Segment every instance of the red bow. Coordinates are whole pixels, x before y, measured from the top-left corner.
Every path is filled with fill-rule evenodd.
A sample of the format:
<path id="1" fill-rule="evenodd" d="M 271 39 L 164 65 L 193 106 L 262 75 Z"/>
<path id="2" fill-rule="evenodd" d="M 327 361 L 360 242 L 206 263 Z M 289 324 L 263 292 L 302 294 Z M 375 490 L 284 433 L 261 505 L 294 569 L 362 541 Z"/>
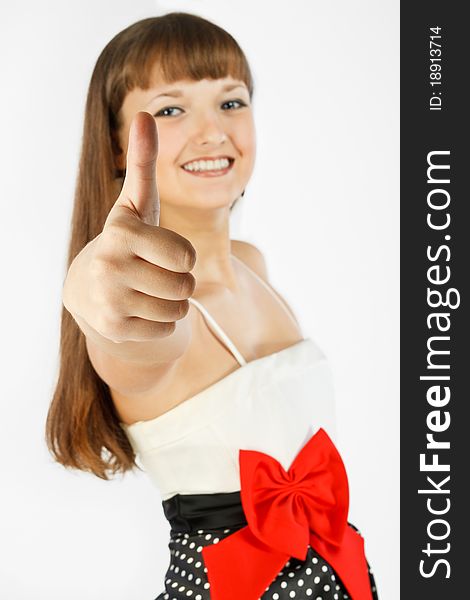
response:
<path id="1" fill-rule="evenodd" d="M 367 563 L 364 552 L 364 540 L 347 522 L 349 495 L 347 475 L 340 455 L 327 433 L 321 427 L 300 450 L 287 472 L 277 460 L 262 452 L 240 449 L 239 456 L 241 487 L 241 501 L 248 525 L 231 534 L 219 542 L 202 548 L 202 554 L 206 565 L 212 600 L 258 600 L 291 556 L 305 561 L 309 544 L 336 571 L 352 600 L 372 600 Z"/>

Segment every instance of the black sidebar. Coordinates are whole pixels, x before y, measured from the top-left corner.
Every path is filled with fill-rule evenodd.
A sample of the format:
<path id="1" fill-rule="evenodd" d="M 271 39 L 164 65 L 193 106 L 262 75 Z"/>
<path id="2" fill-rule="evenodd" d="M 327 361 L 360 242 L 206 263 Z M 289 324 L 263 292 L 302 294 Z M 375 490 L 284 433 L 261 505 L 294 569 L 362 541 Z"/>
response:
<path id="1" fill-rule="evenodd" d="M 470 398 L 468 378 L 470 374 L 469 322 L 470 236 L 470 152 L 470 67 L 470 22 L 464 17 L 465 3 L 428 1 L 401 2 L 401 102 L 401 371 L 401 600 L 453 600 L 470 598 L 469 527 L 468 523 L 470 468 Z"/>

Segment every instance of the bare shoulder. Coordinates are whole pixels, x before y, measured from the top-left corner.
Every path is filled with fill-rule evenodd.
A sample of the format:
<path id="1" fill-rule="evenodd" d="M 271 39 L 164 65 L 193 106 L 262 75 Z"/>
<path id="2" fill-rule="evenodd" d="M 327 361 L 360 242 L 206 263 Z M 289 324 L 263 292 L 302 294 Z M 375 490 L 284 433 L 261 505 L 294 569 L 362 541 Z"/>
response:
<path id="1" fill-rule="evenodd" d="M 231 247 L 232 253 L 246 264 L 264 280 L 268 283 L 268 275 L 266 261 L 262 252 L 254 245 L 248 242 L 240 240 L 231 240 Z"/>
<path id="2" fill-rule="evenodd" d="M 272 291 L 284 305 L 292 318 L 296 327 L 300 330 L 300 325 L 292 309 L 282 295 L 270 285 L 268 274 L 266 261 L 262 252 L 254 245 L 248 242 L 237 240 L 231 240 L 231 246 L 232 254 L 241 260 L 261 278 L 266 282 Z"/>

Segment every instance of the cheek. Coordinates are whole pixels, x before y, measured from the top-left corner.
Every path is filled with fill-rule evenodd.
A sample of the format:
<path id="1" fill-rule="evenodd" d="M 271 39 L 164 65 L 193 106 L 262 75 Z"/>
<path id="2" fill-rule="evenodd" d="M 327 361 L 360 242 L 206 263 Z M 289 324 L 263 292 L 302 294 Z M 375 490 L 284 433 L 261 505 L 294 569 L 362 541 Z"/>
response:
<path id="1" fill-rule="evenodd" d="M 158 132 L 158 142 L 157 171 L 160 167 L 160 172 L 163 176 L 166 170 L 172 168 L 178 168 L 178 158 L 182 144 L 180 137 L 176 131 L 170 131 L 163 127 L 159 127 Z"/>
<path id="2" fill-rule="evenodd" d="M 237 126 L 236 134 L 240 150 L 245 154 L 248 155 L 254 154 L 256 150 L 256 139 L 254 125 L 251 119 L 250 119 L 240 124 L 239 128 Z"/>
<path id="3" fill-rule="evenodd" d="M 242 145 L 238 146 L 243 157 L 243 161 L 245 166 L 245 170 L 247 174 L 251 174 L 253 170 L 256 158 L 256 140 L 250 129 L 243 138 Z"/>

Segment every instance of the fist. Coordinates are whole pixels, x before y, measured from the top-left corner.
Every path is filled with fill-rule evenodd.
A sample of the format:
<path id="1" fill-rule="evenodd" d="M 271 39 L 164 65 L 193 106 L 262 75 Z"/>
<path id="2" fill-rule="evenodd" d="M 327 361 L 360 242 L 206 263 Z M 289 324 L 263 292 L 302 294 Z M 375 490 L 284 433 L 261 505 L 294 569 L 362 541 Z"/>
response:
<path id="1" fill-rule="evenodd" d="M 126 174 L 122 189 L 105 222 L 102 232 L 79 253 L 71 265 L 65 282 L 63 298 L 68 310 L 79 315 L 101 335 L 115 342 L 134 341 L 147 341 L 171 335 L 176 326 L 176 322 L 187 314 L 189 307 L 188 299 L 195 289 L 196 280 L 191 273 L 196 261 L 196 252 L 189 240 L 169 229 L 159 226 L 160 206 L 157 184 L 156 162 L 158 151 L 158 134 L 154 119 L 148 112 L 138 112 L 131 123 L 126 164 Z"/>

